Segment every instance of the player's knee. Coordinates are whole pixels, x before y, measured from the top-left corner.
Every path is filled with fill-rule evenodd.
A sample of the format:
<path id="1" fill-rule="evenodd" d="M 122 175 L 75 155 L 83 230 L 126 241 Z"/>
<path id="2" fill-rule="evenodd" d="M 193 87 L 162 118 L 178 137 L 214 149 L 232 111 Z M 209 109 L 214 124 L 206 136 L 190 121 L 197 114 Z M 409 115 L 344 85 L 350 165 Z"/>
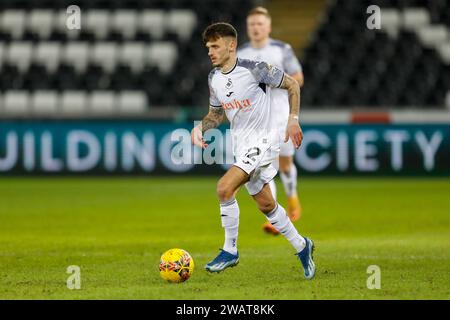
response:
<path id="1" fill-rule="evenodd" d="M 217 195 L 220 201 L 222 202 L 227 201 L 233 198 L 234 192 L 227 184 L 221 180 L 220 180 L 217 185 Z"/>
<path id="2" fill-rule="evenodd" d="M 280 163 L 280 167 L 279 168 L 282 173 L 287 174 L 291 171 L 290 170 L 291 164 L 289 163 Z"/>
<path id="3" fill-rule="evenodd" d="M 259 201 L 258 203 L 258 207 L 261 212 L 265 214 L 267 214 L 273 211 L 276 205 L 275 201 L 272 198 L 271 200 L 267 199 L 269 200 Z"/>

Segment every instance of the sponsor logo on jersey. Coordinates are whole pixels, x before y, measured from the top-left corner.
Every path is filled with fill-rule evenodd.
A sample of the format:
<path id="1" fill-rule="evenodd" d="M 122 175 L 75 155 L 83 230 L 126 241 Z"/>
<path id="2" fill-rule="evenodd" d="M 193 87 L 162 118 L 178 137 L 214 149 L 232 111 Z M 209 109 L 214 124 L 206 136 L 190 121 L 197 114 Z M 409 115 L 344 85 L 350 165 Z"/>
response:
<path id="1" fill-rule="evenodd" d="M 222 103 L 222 107 L 226 110 L 240 109 L 245 110 L 250 109 L 253 107 L 249 99 L 239 100 L 234 99 L 232 102 L 224 103 Z"/>

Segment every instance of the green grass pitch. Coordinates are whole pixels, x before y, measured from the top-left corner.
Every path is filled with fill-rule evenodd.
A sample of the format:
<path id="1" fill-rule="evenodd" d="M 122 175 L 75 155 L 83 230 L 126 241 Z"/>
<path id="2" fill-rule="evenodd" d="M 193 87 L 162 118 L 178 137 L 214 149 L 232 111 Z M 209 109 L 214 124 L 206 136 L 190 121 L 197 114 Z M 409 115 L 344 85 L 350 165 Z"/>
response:
<path id="1" fill-rule="evenodd" d="M 4 178 L 0 179 L 0 299 L 450 299 L 450 183 L 449 179 L 345 178 L 301 178 L 299 188 L 304 209 L 302 219 L 295 224 L 299 231 L 316 241 L 315 259 L 318 268 L 315 280 L 305 281 L 300 266 L 289 243 L 281 236 L 274 237 L 262 233 L 261 226 L 265 220 L 244 189 L 238 196 L 241 212 L 239 247 L 241 258 L 240 265 L 219 274 L 207 274 L 202 267 L 216 255 L 224 240 L 215 193 L 216 178 L 157 178 Z M 192 278 L 181 284 L 166 283 L 159 276 L 158 265 L 161 252 L 174 247 L 184 248 L 193 256 L 196 266 Z M 66 268 L 77 264 L 81 269 L 81 290 L 68 290 Z M 381 271 L 381 289 L 369 290 L 366 285 L 369 265 L 378 265 Z M 281 187 L 278 182 L 280 202 L 286 204 Z"/>

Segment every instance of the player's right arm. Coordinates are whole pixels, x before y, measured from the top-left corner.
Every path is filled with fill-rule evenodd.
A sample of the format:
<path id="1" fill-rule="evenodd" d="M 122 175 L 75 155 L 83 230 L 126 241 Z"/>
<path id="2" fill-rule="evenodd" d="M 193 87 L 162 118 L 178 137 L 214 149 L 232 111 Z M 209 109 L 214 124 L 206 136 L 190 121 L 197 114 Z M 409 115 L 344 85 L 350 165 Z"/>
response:
<path id="1" fill-rule="evenodd" d="M 204 117 L 201 123 L 195 127 L 193 129 L 191 133 L 192 142 L 193 144 L 202 148 L 208 147 L 203 138 L 203 134 L 210 129 L 217 128 L 222 122 L 224 118 L 224 109 L 221 107 L 216 107 L 210 106 L 208 114 Z"/>
<path id="2" fill-rule="evenodd" d="M 202 148 L 208 147 L 203 138 L 204 133 L 208 130 L 218 127 L 222 122 L 224 118 L 225 112 L 218 98 L 212 85 L 212 79 L 216 70 L 217 69 L 213 69 L 208 76 L 208 84 L 210 95 L 209 99 L 210 105 L 208 114 L 205 116 L 200 124 L 193 128 L 191 135 L 192 142 L 193 144 Z"/>

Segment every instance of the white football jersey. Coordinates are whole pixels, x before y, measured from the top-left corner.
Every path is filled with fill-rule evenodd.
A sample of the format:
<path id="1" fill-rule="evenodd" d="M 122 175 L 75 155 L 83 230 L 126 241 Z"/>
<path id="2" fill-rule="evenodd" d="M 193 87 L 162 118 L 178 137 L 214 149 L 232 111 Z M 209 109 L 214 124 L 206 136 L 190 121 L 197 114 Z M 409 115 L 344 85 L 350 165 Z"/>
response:
<path id="1" fill-rule="evenodd" d="M 248 59 L 256 61 L 263 61 L 276 67 L 288 74 L 291 75 L 298 72 L 302 72 L 302 68 L 290 45 L 281 41 L 274 40 L 270 38 L 266 46 L 259 48 L 253 48 L 249 42 L 238 48 L 238 57 L 245 59 Z M 272 102 L 276 111 L 277 122 L 279 127 L 285 127 L 287 124 L 289 113 L 289 105 L 288 94 L 286 90 L 276 89 L 276 88 L 272 90 Z"/>
<path id="2" fill-rule="evenodd" d="M 282 83 L 284 76 L 284 72 L 279 69 L 264 62 L 260 62 L 238 58 L 234 67 L 228 73 L 222 73 L 220 69 L 216 68 L 211 71 L 208 78 L 210 93 L 210 106 L 218 108 L 223 108 L 230 123 L 233 146 L 233 152 L 236 157 L 242 156 L 252 148 L 267 149 L 275 144 L 279 142 L 276 125 L 273 119 L 274 110 L 272 109 L 270 96 L 272 87 L 279 87 Z M 266 150 L 260 150 L 262 153 Z"/>

